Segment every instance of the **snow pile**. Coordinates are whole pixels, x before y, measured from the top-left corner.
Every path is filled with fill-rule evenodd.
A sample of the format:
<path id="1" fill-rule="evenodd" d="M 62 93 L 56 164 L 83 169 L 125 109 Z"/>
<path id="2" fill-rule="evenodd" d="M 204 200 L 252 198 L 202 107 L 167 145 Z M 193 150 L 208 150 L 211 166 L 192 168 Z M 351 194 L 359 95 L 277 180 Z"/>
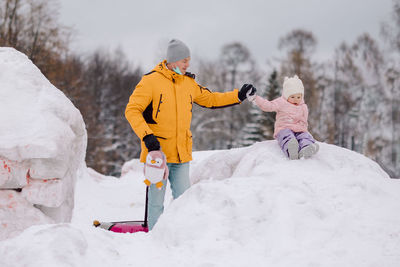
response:
<path id="1" fill-rule="evenodd" d="M 166 202 L 166 210 L 151 233 L 121 234 L 106 231 L 89 226 L 93 219 L 106 220 L 143 219 L 145 190 L 142 171 L 137 160 L 128 163 L 125 169 L 127 173 L 119 179 L 102 176 L 90 170 L 84 178 L 77 181 L 76 206 L 71 224 L 33 226 L 17 237 L 0 242 L 0 266 L 197 266 L 201 267 L 222 266 L 272 266 L 277 267 L 302 266 L 374 266 L 397 267 L 400 260 L 400 181 L 388 177 L 375 162 L 357 153 L 331 145 L 320 143 L 320 152 L 313 158 L 306 160 L 290 161 L 285 158 L 275 141 L 265 141 L 250 147 L 210 153 L 206 152 L 195 153 L 191 171 L 194 185 L 178 199 L 171 202 L 170 195 Z"/>
<path id="2" fill-rule="evenodd" d="M 12 236 L 33 224 L 70 221 L 73 208 L 75 182 L 79 171 L 83 170 L 85 166 L 84 160 L 87 140 L 85 126 L 81 115 L 68 98 L 48 81 L 34 64 L 23 54 L 12 48 L 1 47 L 0 52 L 0 115 L 0 169 L 0 199 L 2 199 L 0 206 L 0 240 Z M 23 191 L 17 192 L 11 189 L 18 189 Z"/>

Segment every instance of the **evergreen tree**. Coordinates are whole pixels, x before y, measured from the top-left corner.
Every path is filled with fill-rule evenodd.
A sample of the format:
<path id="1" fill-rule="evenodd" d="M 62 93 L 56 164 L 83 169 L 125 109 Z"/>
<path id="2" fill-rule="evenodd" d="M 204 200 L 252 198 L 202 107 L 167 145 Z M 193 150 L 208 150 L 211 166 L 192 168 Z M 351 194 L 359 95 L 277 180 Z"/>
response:
<path id="1" fill-rule="evenodd" d="M 281 94 L 279 87 L 278 76 L 278 74 L 276 70 L 274 70 L 269 77 L 268 82 L 266 93 L 266 98 L 271 101 L 280 96 Z M 273 139 L 274 128 L 274 124 L 276 119 L 276 113 L 270 112 L 266 112 L 264 116 L 265 126 L 264 137 L 267 139 Z"/>
<path id="2" fill-rule="evenodd" d="M 247 146 L 251 145 L 256 142 L 259 142 L 264 140 L 264 127 L 265 129 L 263 122 L 265 121 L 261 110 L 254 104 L 250 109 L 249 112 L 249 120 L 247 121 L 243 130 L 241 145 L 243 146 Z"/>
<path id="3" fill-rule="evenodd" d="M 269 139 L 273 139 L 274 126 L 276 114 L 271 112 L 264 112 L 260 109 L 253 103 L 249 111 L 249 116 L 247 121 L 243 130 L 241 146 L 248 146 L 256 142 L 263 141 Z M 280 95 L 279 87 L 277 79 L 278 75 L 275 69 L 270 76 L 268 80 L 268 84 L 266 88 L 265 92 L 258 92 L 259 95 L 269 100 L 272 100 L 276 98 Z"/>

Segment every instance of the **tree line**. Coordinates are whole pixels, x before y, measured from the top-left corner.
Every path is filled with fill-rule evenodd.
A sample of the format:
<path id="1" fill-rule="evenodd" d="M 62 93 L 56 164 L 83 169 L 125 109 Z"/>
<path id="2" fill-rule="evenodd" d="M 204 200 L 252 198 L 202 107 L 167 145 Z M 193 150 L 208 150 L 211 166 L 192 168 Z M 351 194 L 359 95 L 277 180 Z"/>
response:
<path id="1" fill-rule="evenodd" d="M 73 53 L 70 49 L 70 41 L 73 34 L 72 29 L 58 23 L 58 16 L 59 2 L 50 0 L 0 0 L 0 46 L 13 47 L 26 54 L 48 79 L 58 88 L 64 92 L 81 112 L 87 128 L 88 136 L 88 144 L 86 158 L 87 165 L 102 173 L 114 175 L 120 172 L 121 166 L 124 162 L 138 156 L 140 145 L 137 138 L 133 134 L 124 117 L 124 110 L 132 90 L 141 78 L 142 72 L 140 68 L 132 65 L 122 51 L 118 50 L 111 53 L 99 49 L 90 54 L 84 55 Z"/>
<path id="2" fill-rule="evenodd" d="M 375 160 L 393 177 L 400 177 L 400 4 L 400 0 L 394 0 L 391 18 L 381 25 L 381 36 L 377 41 L 367 33 L 362 34 L 351 44 L 343 42 L 336 47 L 333 58 L 322 62 L 314 59 L 318 43 L 313 33 L 305 29 L 294 29 L 279 39 L 277 45 L 285 56 L 273 62 L 271 73 L 265 73 L 257 65 L 248 48 L 240 42 L 228 43 L 221 48 L 219 57 L 214 60 L 198 60 L 196 78 L 199 83 L 213 90 L 228 91 L 245 83 L 252 83 L 257 87 L 259 94 L 271 100 L 280 96 L 283 77 L 297 74 L 303 81 L 305 88 L 305 100 L 310 109 L 309 119 L 310 131 L 318 141 L 330 143 L 359 152 Z M 85 55 L 70 51 L 70 40 L 73 35 L 73 30 L 57 22 L 57 1 L 33 0 L 0 0 L 0 46 L 11 46 L 26 54 L 50 81 L 67 95 L 81 112 L 86 123 L 88 134 L 87 165 L 104 174 L 118 175 L 123 163 L 139 156 L 140 144 L 124 117 L 124 110 L 130 95 L 143 74 L 141 68 L 132 64 L 120 49 L 110 53 L 100 49 Z M 194 107 L 192 129 L 194 137 L 194 150 L 204 150 L 225 149 L 249 145 L 272 138 L 275 114 L 262 112 L 248 102 L 231 108 L 211 111 Z"/>

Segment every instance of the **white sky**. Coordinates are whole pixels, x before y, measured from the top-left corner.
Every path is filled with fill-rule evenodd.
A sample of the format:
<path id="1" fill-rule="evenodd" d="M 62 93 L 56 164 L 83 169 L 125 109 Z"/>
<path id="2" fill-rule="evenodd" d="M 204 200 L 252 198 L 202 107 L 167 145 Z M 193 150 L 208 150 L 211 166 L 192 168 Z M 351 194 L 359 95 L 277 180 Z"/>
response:
<path id="1" fill-rule="evenodd" d="M 72 47 L 77 52 L 89 52 L 99 48 L 111 50 L 119 46 L 123 49 L 131 61 L 142 66 L 146 72 L 157 63 L 161 47 L 172 38 L 178 38 L 185 42 L 191 49 L 193 61 L 197 58 L 216 59 L 223 45 L 237 40 L 247 46 L 261 67 L 266 66 L 266 61 L 279 56 L 278 39 L 294 29 L 300 28 L 312 31 L 318 42 L 316 54 L 319 59 L 330 58 L 338 45 L 344 41 L 351 43 L 362 33 L 369 32 L 375 39 L 379 37 L 380 22 L 388 19 L 392 8 L 392 0 L 280 0 L 276 1 L 264 0 L 199 0 L 195 1 L 185 0 L 166 1 L 160 0 L 61 0 L 60 21 L 65 25 L 74 27 L 76 34 Z"/>

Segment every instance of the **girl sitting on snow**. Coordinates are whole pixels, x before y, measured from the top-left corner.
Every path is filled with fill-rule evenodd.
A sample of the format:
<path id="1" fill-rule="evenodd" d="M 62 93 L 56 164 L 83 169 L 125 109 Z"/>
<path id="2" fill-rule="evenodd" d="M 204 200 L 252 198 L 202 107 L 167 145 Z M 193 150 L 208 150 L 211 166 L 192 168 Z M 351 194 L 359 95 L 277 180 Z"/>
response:
<path id="1" fill-rule="evenodd" d="M 276 138 L 283 152 L 292 160 L 302 158 L 308 158 L 315 154 L 320 148 L 312 136 L 307 130 L 308 124 L 308 108 L 304 101 L 304 87 L 302 82 L 296 74 L 295 76 L 290 78 L 285 77 L 283 87 L 282 96 L 272 101 L 269 101 L 259 96 L 253 95 L 248 96 L 248 99 L 257 105 L 262 110 L 268 112 L 276 112 L 276 119 L 274 133 L 274 138 Z"/>

